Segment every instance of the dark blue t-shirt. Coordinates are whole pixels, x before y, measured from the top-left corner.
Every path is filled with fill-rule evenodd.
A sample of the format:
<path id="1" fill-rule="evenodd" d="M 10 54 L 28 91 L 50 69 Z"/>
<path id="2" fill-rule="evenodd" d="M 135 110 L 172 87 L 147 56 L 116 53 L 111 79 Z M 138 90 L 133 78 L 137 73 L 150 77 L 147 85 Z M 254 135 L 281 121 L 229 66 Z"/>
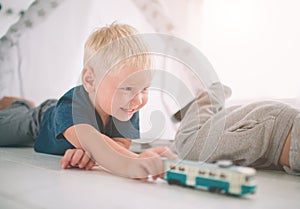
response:
<path id="1" fill-rule="evenodd" d="M 87 124 L 91 125 L 100 132 L 111 138 L 119 137 L 135 139 L 140 137 L 139 130 L 139 113 L 135 113 L 129 121 L 120 121 L 115 118 L 110 116 L 109 120 L 105 128 L 100 116 L 96 111 L 94 107 L 90 101 L 87 93 L 82 86 L 77 86 L 69 91 L 60 98 L 55 106 L 49 108 L 43 116 L 38 137 L 34 146 L 35 151 L 45 153 L 63 155 L 66 150 L 75 147 L 65 139 L 62 133 L 68 128 L 77 124 Z"/>

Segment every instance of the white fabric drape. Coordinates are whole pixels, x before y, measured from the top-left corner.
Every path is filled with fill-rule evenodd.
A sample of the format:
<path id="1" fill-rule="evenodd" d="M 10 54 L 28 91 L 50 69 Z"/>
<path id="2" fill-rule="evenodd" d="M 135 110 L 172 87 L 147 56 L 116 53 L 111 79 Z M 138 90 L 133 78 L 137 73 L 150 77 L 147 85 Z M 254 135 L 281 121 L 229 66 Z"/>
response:
<path id="1" fill-rule="evenodd" d="M 20 49 L 19 40 L 21 36 L 44 21 L 64 0 L 49 1 L 45 0 L 38 0 L 33 2 L 25 13 L 20 17 L 18 21 L 11 26 L 5 34 L 0 40 L 0 74 L 1 72 L 0 82 L 1 96 L 8 95 L 13 95 L 24 96 L 23 86 L 22 69 L 21 70 L 23 58 L 20 53 Z"/>

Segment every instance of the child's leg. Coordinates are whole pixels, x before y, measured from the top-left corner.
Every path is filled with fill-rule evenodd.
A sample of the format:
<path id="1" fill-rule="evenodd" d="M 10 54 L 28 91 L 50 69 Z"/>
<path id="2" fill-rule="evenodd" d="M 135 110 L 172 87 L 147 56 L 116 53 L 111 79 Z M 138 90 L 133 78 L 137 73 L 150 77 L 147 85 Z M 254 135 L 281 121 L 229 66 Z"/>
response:
<path id="1" fill-rule="evenodd" d="M 291 137 L 292 129 L 290 130 L 284 145 L 281 153 L 280 160 L 281 161 L 279 161 L 282 166 L 288 166 L 289 168 L 290 164 L 289 159 L 290 145 Z"/>
<path id="2" fill-rule="evenodd" d="M 33 138 L 33 134 L 36 130 L 36 127 L 32 117 L 33 109 L 27 102 L 23 101 L 16 101 L 10 106 L 0 111 L 0 146 L 28 146 L 33 145 L 34 140 Z"/>
<path id="3" fill-rule="evenodd" d="M 6 96 L 1 99 L 0 100 L 0 110 L 2 110 L 7 108 L 11 106 L 14 102 L 19 101 L 24 101 L 24 102 L 32 107 L 36 107 L 35 106 L 34 102 L 30 101 L 31 100 L 26 100 L 21 98 L 15 97 L 8 97 Z"/>
<path id="4" fill-rule="evenodd" d="M 279 161 L 284 144 L 291 128 L 294 120 L 299 111 L 287 105 L 276 102 L 258 102 L 241 106 L 235 106 L 226 110 L 226 114 L 222 116 L 221 112 L 214 114 L 211 110 L 204 111 L 205 106 L 197 105 L 190 108 L 184 117 L 180 128 L 176 136 L 176 144 L 179 156 L 194 160 L 206 160 L 210 162 L 220 159 L 230 159 L 238 164 L 263 168 L 281 168 Z M 201 118 L 205 118 L 207 114 L 211 114 L 210 119 L 205 123 L 201 123 Z M 201 158 L 201 152 L 206 154 Z M 298 127 L 300 127 L 300 118 L 299 123 Z"/>
<path id="5" fill-rule="evenodd" d="M 47 108 L 56 103 L 52 100 L 48 100 L 39 106 L 37 108 L 33 108 L 29 102 L 25 101 L 17 101 L 13 103 L 8 107 L 4 109 L 0 110 L 0 146 L 32 146 L 38 134 L 39 129 L 39 125 L 41 121 L 42 114 L 46 111 Z"/>
<path id="6" fill-rule="evenodd" d="M 288 166 L 285 166 L 284 168 L 287 173 L 296 175 L 300 175 L 300 114 L 298 114 L 294 121 L 292 131 L 291 129 L 290 141 L 287 140 L 286 146 L 289 152 L 287 152 L 288 154 Z M 283 148 L 283 155 L 285 150 Z"/>

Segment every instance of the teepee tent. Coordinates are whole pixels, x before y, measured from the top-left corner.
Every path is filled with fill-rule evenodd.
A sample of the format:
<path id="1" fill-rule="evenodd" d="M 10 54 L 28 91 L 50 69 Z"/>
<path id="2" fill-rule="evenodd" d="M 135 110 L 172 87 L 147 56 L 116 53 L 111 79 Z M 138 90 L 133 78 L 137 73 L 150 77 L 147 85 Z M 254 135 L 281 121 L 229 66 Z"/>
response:
<path id="1" fill-rule="evenodd" d="M 7 95 L 23 97 L 34 100 L 37 104 L 49 98 L 58 98 L 71 87 L 80 83 L 80 75 L 83 64 L 83 48 L 85 40 L 94 29 L 100 27 L 110 24 L 115 21 L 130 24 L 137 28 L 142 33 L 160 33 L 180 36 L 181 31 L 187 31 L 187 26 L 180 22 L 176 23 L 175 18 L 171 16 L 173 11 L 168 7 L 169 1 L 126 0 L 122 1 L 118 0 L 106 1 L 108 0 L 89 0 L 85 1 L 79 0 L 72 1 L 68 0 L 37 0 L 35 1 L 24 1 L 23 4 L 18 6 L 18 1 L 4 1 L 2 4 L 2 11 L 5 11 L 2 20 L 4 26 L 1 32 L 0 49 L 1 52 L 0 57 L 0 97 Z M 187 12 L 191 4 L 199 5 L 199 2 L 192 0 L 187 1 L 174 1 L 174 10 L 181 7 L 180 21 L 186 20 L 189 16 Z M 165 107 L 168 119 L 178 108 L 173 105 Z M 164 99 L 160 93 L 153 96 L 159 98 L 158 100 Z M 166 104 L 162 103 L 153 106 L 159 106 L 163 109 Z M 175 130 L 173 126 L 174 130 L 166 131 L 173 134 Z M 192 98 L 188 97 L 185 102 Z M 169 111 L 172 106 L 174 110 Z M 10 15 L 6 12 L 10 10 Z"/>

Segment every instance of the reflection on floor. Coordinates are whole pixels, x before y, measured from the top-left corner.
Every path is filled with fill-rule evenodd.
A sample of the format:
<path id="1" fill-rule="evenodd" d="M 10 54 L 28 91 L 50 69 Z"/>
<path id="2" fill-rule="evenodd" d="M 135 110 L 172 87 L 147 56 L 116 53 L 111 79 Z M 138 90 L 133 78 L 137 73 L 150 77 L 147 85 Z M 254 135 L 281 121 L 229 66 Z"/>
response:
<path id="1" fill-rule="evenodd" d="M 250 208 L 279 208 L 300 209 L 300 177 L 292 176 L 276 171 L 258 171 L 257 182 L 258 180 L 258 190 L 256 194 L 240 198 L 218 194 L 176 186 L 170 186 L 163 180 L 145 183 L 112 175 L 98 168 L 91 171 L 87 171 L 75 169 L 62 170 L 59 165 L 60 156 L 47 155 L 43 154 L 35 153 L 32 148 L 0 148 L 0 209 L 15 209 L 28 208 L 32 209 L 49 208 L 70 208 L 74 209 L 79 208 L 128 208 L 132 209 L 137 208 L 165 208 L 179 209 L 198 208 L 241 208 L 245 209 Z"/>

